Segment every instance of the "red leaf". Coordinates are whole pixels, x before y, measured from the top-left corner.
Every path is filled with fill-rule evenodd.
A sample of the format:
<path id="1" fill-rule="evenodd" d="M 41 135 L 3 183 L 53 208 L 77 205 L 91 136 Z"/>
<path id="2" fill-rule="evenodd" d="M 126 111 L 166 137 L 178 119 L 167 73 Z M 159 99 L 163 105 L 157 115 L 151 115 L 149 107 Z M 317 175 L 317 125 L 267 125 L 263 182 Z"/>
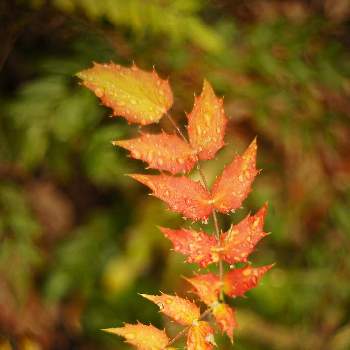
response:
<path id="1" fill-rule="evenodd" d="M 224 136 L 227 119 L 224 112 L 223 105 L 223 100 L 216 97 L 210 84 L 205 79 L 201 96 L 195 99 L 194 107 L 192 111 L 188 116 L 188 130 L 190 142 L 194 150 L 197 151 L 200 159 L 205 160 L 213 158 L 218 150 L 224 145 Z"/>
<path id="2" fill-rule="evenodd" d="M 265 216 L 267 209 L 267 204 L 265 204 L 254 216 L 249 215 L 236 225 L 232 226 L 227 232 L 221 235 L 221 240 L 220 255 L 222 259 L 231 264 L 239 262 L 246 262 L 248 257 L 253 251 L 256 245 L 261 239 L 267 235 L 263 230 Z"/>
<path id="3" fill-rule="evenodd" d="M 180 138 L 177 136 L 164 133 L 158 134 L 143 134 L 137 138 L 128 140 L 114 141 L 113 144 L 117 145 L 129 150 L 133 158 L 142 160 L 148 163 L 150 168 L 168 171 L 174 174 L 181 172 L 187 172 L 191 170 L 196 162 L 196 158 L 190 146 Z"/>
<path id="4" fill-rule="evenodd" d="M 221 283 L 219 277 L 212 273 L 197 275 L 191 278 L 184 278 L 195 288 L 195 292 L 204 303 L 209 306 L 217 302 L 219 296 Z"/>
<path id="5" fill-rule="evenodd" d="M 95 64 L 92 68 L 81 71 L 77 75 L 85 86 L 94 92 L 96 96 L 100 98 L 103 104 L 113 109 L 113 114 L 125 117 L 129 122 L 144 125 L 158 122 L 171 106 L 173 102 L 172 92 L 168 81 L 160 79 L 156 72 L 147 72 L 140 69 L 134 65 L 130 68 L 123 67 L 112 63 L 108 64 Z"/>
<path id="6" fill-rule="evenodd" d="M 215 182 L 212 189 L 212 194 L 213 202 L 218 211 L 225 213 L 232 211 L 240 207 L 245 198 L 247 197 L 251 189 L 252 183 L 257 173 L 256 166 L 256 151 L 257 147 L 256 142 L 256 138 L 247 149 L 242 156 L 236 156 L 232 162 L 225 168 L 222 174 Z"/>
<path id="7" fill-rule="evenodd" d="M 164 294 L 157 296 L 153 295 L 141 294 L 142 296 L 158 305 L 161 312 L 175 320 L 178 323 L 184 325 L 190 325 L 200 317 L 200 311 L 198 307 L 193 303 L 186 299 L 175 296 Z"/>
<path id="8" fill-rule="evenodd" d="M 232 343 L 233 339 L 233 330 L 237 327 L 237 323 L 235 319 L 235 315 L 234 311 L 229 305 L 222 303 L 218 303 L 214 306 L 212 306 L 212 311 L 216 321 L 218 324 L 221 330 L 227 334 L 231 341 Z"/>
<path id="9" fill-rule="evenodd" d="M 192 263 L 198 263 L 201 267 L 205 267 L 210 263 L 218 261 L 218 254 L 213 252 L 212 249 L 217 245 L 217 241 L 215 237 L 207 234 L 201 231 L 195 231 L 187 229 L 174 230 L 166 228 L 159 228 L 167 238 L 171 240 L 174 246 L 174 250 L 188 256 L 187 262 Z"/>
<path id="10" fill-rule="evenodd" d="M 224 290 L 227 295 L 231 297 L 243 296 L 247 291 L 257 286 L 258 283 L 264 274 L 272 268 L 273 264 L 255 268 L 249 265 L 243 268 L 237 269 L 232 270 L 224 275 Z"/>
<path id="11" fill-rule="evenodd" d="M 207 322 L 203 321 L 199 321 L 191 327 L 189 329 L 187 339 L 187 350 L 211 350 L 215 344 L 214 333 L 212 328 Z"/>
<path id="12" fill-rule="evenodd" d="M 167 203 L 172 211 L 182 213 L 187 218 L 194 220 L 206 220 L 212 211 L 212 205 L 209 203 L 210 199 L 210 195 L 202 185 L 198 182 L 193 181 L 185 176 L 176 177 L 165 175 L 150 175 L 132 174 L 131 177 L 147 186 L 152 190 L 154 195 Z"/>
<path id="13" fill-rule="evenodd" d="M 125 338 L 127 343 L 136 346 L 137 349 L 142 350 L 163 350 L 169 344 L 169 340 L 165 332 L 151 325 L 145 325 L 140 323 L 135 325 L 129 324 L 125 324 L 125 327 L 104 329 L 104 331 L 121 336 Z"/>

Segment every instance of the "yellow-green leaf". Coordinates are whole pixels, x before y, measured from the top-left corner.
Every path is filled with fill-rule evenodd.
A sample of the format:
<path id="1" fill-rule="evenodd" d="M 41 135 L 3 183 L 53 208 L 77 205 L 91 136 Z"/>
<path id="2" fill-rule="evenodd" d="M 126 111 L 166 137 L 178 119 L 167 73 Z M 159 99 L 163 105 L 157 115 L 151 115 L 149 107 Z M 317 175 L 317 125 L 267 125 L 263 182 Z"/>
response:
<path id="1" fill-rule="evenodd" d="M 155 71 L 149 72 L 144 71 L 138 68 L 134 65 L 130 68 L 123 67 L 112 63 L 106 64 L 97 64 L 96 62 L 92 68 L 81 71 L 77 75 L 85 86 L 94 92 L 96 96 L 100 98 L 103 104 L 113 109 L 114 116 L 121 116 L 125 118 L 130 122 L 145 125 L 158 122 L 171 106 L 173 102 L 173 95 L 168 81 L 160 79 L 158 75 Z"/>

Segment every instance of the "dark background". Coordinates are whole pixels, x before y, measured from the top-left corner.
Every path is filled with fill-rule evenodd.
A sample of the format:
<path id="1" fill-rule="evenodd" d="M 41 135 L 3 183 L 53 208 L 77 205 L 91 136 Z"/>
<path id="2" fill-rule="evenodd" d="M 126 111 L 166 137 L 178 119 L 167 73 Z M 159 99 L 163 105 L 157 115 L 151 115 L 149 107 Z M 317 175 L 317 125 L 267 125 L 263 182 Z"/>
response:
<path id="1" fill-rule="evenodd" d="M 128 349 L 119 338 L 103 333 L 98 329 L 140 321 L 166 327 L 172 335 L 175 327 L 161 317 L 154 307 L 136 293 L 178 292 L 181 296 L 188 288 L 179 276 L 190 275 L 195 266 L 183 264 L 183 257 L 169 250 L 170 246 L 155 225 L 179 226 L 182 219 L 168 211 L 160 201 L 146 195 L 147 190 L 122 174 L 143 170 L 143 163 L 128 159 L 124 150 L 112 148 L 110 140 L 131 137 L 138 130 L 121 119 L 107 118 L 110 114 L 89 91 L 79 86 L 75 73 L 90 66 L 93 61 L 130 65 L 133 61 L 147 71 L 154 65 L 163 78 L 169 77 L 176 98 L 172 114 L 182 125 L 193 105 L 193 92 L 199 94 L 204 77 L 212 83 L 218 95 L 225 95 L 225 108 L 229 121 L 226 140 L 230 146 L 220 152 L 216 160 L 207 162 L 203 169 L 212 180 L 235 153 L 241 151 L 258 135 L 258 167 L 263 169 L 243 209 L 231 217 L 234 223 L 250 210 L 256 210 L 268 199 L 270 206 L 265 229 L 273 233 L 261 243 L 251 259 L 257 265 L 276 263 L 259 287 L 249 293 L 247 299 L 234 300 L 240 325 L 232 348 L 227 339 L 218 337 L 219 349 L 253 350 L 282 349 L 343 350 L 350 349 L 350 85 L 350 5 L 348 0 L 308 1 L 102 0 L 1 0 L 0 8 L 0 349 Z M 170 131 L 165 120 L 160 125 Z"/>

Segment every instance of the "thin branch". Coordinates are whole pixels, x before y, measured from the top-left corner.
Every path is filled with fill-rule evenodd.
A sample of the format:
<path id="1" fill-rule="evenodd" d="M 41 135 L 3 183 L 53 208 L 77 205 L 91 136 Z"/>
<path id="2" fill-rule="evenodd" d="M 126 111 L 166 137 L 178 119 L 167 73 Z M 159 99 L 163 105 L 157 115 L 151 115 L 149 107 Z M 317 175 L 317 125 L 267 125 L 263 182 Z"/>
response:
<path id="1" fill-rule="evenodd" d="M 187 144 L 191 147 L 190 143 L 179 127 L 175 121 L 169 113 L 166 113 L 166 115 L 169 120 L 180 136 Z M 198 155 L 196 155 L 197 167 L 197 169 L 203 184 L 206 190 L 209 191 L 209 188 L 207 180 L 201 166 L 200 161 L 198 157 Z M 218 219 L 216 210 L 214 208 L 212 213 L 215 231 L 215 235 L 218 242 L 220 245 L 220 239 L 221 231 L 219 227 Z M 220 298 L 219 296 L 220 301 L 224 301 L 224 294 L 222 284 L 223 286 L 223 278 L 224 272 L 223 265 L 223 261 L 220 259 L 218 263 L 219 267 L 219 276 L 221 284 L 220 291 Z"/>

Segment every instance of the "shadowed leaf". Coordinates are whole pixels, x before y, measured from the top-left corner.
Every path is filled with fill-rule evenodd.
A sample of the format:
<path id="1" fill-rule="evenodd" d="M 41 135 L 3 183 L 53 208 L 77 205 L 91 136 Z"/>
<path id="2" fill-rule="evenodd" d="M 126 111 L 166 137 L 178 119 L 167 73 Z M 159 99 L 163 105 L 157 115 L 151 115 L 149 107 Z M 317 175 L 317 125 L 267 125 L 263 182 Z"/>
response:
<path id="1" fill-rule="evenodd" d="M 231 341 L 232 343 L 233 341 L 233 330 L 237 327 L 237 323 L 235 319 L 235 313 L 233 309 L 228 305 L 223 303 L 217 303 L 216 305 L 212 306 L 212 311 L 216 321 L 222 331 L 227 334 Z"/>
<path id="2" fill-rule="evenodd" d="M 203 321 L 199 321 L 191 327 L 188 332 L 187 341 L 187 350 L 210 350 L 214 348 L 215 342 L 213 329 L 211 327 L 207 322 Z"/>

